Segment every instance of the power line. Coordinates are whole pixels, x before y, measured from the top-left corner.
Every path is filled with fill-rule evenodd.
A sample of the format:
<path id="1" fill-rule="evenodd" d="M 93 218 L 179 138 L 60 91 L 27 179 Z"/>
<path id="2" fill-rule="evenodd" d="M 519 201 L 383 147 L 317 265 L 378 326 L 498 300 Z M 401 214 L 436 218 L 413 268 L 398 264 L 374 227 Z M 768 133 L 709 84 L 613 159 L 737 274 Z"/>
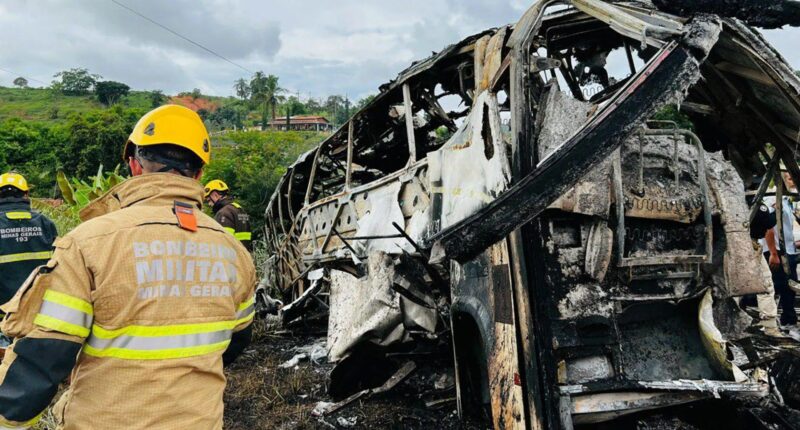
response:
<path id="1" fill-rule="evenodd" d="M 7 69 L 3 68 L 0 67 L 0 71 L 2 71 L 8 73 L 12 75 L 16 75 L 24 78 L 30 81 L 32 81 L 40 83 L 46 86 L 48 84 L 40 80 L 31 77 L 27 77 L 23 75 Z"/>
<path id="2" fill-rule="evenodd" d="M 251 74 L 254 73 L 253 72 L 237 63 L 193 40 L 152 19 L 137 11 L 123 4 L 116 0 L 110 0 L 115 4 L 144 19 L 156 25 L 178 37 L 196 46 L 221 59 Z"/>

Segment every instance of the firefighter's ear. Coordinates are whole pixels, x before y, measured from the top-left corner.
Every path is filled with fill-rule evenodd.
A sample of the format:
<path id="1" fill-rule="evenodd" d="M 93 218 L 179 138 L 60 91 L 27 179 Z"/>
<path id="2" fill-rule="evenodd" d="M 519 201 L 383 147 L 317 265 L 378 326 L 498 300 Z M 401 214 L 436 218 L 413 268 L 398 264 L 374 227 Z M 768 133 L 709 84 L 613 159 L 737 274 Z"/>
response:
<path id="1" fill-rule="evenodd" d="M 128 163 L 130 171 L 132 176 L 137 176 L 142 175 L 143 171 L 143 169 L 139 161 L 134 157 L 129 157 L 128 159 Z"/>
<path id="2" fill-rule="evenodd" d="M 201 170 L 200 168 L 194 176 L 194 179 L 199 181 L 202 176 L 203 172 L 202 168 Z"/>

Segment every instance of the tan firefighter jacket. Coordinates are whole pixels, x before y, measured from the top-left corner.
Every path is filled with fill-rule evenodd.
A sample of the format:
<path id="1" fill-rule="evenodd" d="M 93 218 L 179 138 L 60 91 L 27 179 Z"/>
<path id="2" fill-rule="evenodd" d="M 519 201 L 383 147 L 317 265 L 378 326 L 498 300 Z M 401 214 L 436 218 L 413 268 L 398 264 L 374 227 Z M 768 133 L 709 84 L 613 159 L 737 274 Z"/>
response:
<path id="1" fill-rule="evenodd" d="M 34 374 L 46 374 L 58 384 L 57 360 L 76 360 L 69 388 L 54 408 L 62 429 L 221 429 L 223 420 L 223 355 L 233 338 L 252 322 L 255 273 L 251 257 L 241 243 L 200 210 L 203 188 L 197 181 L 172 174 L 160 173 L 138 176 L 121 183 L 82 211 L 81 216 L 87 221 L 56 242 L 54 255 L 3 309 L 8 314 L 2 327 L 5 334 L 18 338 L 0 368 L 0 428 L 29 425 L 49 403 L 56 390 Z M 197 226 L 196 232 L 180 227 L 176 213 L 176 201 L 192 207 Z"/>

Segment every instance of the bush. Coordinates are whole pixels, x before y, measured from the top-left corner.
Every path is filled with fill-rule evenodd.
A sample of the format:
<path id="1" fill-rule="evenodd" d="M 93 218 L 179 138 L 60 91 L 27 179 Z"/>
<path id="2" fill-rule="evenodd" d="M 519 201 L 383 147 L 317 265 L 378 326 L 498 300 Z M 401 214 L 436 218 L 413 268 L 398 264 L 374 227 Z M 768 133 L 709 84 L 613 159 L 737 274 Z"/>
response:
<path id="1" fill-rule="evenodd" d="M 106 106 L 110 106 L 114 104 L 129 93 L 130 87 L 124 83 L 112 81 L 102 81 L 95 84 L 95 93 L 99 102 Z"/>
<path id="2" fill-rule="evenodd" d="M 110 109 L 94 111 L 80 115 L 74 115 L 66 124 L 69 138 L 64 146 L 63 161 L 63 169 L 78 177 L 88 177 L 96 172 L 98 165 L 114 166 L 122 161 L 122 150 L 133 127 L 138 120 L 146 111 L 142 109 L 124 109 L 118 105 Z"/>
<path id="3" fill-rule="evenodd" d="M 16 170 L 25 176 L 33 187 L 32 194 L 38 197 L 56 197 L 56 171 L 62 169 L 78 177 L 85 178 L 95 174 L 99 165 L 114 166 L 122 161 L 122 149 L 134 124 L 146 111 L 134 108 L 124 109 L 119 105 L 109 109 L 70 115 L 69 119 L 63 124 L 27 121 L 16 118 L 0 121 L 0 171 Z"/>
<path id="4" fill-rule="evenodd" d="M 54 75 L 55 78 L 59 78 L 59 81 L 53 81 L 53 88 L 62 92 L 65 94 L 74 95 L 88 94 L 92 88 L 96 85 L 97 81 L 102 76 L 89 73 L 87 69 L 83 68 L 74 68 L 72 69 L 63 71 Z"/>
<path id="5" fill-rule="evenodd" d="M 55 171 L 58 167 L 60 155 L 64 149 L 64 142 L 68 140 L 68 132 L 64 126 L 25 121 L 18 119 L 10 119 L 5 121 L 0 121 L 0 172 L 16 170 L 25 176 L 32 188 L 32 194 L 39 196 L 53 196 Z"/>

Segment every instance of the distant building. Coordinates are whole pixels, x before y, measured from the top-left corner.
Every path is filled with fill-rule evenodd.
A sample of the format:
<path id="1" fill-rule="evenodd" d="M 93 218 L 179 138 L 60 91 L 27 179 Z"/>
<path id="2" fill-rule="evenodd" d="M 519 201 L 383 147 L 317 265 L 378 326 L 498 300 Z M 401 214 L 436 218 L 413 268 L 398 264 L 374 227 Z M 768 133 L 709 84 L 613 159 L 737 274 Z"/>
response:
<path id="1" fill-rule="evenodd" d="M 325 117 L 308 115 L 298 115 L 296 116 L 291 116 L 289 119 L 288 129 L 294 131 L 332 131 L 334 127 Z M 269 122 L 269 129 L 283 131 L 287 130 L 287 124 L 286 117 L 278 117 Z"/>

